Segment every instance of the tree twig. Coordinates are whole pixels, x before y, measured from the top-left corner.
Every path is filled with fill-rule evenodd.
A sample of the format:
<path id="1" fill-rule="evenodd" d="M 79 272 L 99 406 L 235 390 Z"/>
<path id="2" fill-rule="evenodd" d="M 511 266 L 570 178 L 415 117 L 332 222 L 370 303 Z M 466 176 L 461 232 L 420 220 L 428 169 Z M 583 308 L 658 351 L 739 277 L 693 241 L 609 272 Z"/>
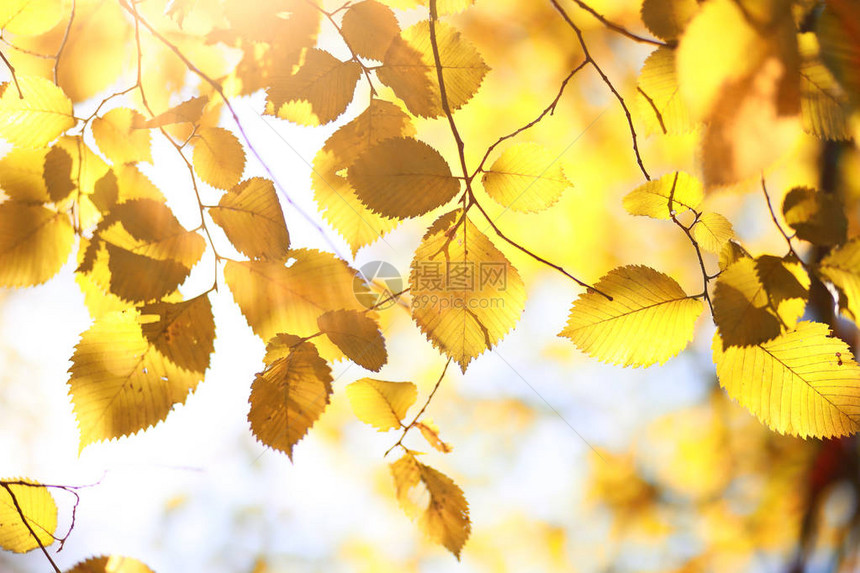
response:
<path id="1" fill-rule="evenodd" d="M 610 21 L 588 5 L 583 0 L 573 0 L 579 7 L 588 12 L 599 21 L 607 28 L 619 34 L 637 42 L 649 44 L 657 46 L 666 46 L 667 44 L 661 41 L 650 38 L 643 37 L 633 33 L 621 26 Z"/>
<path id="2" fill-rule="evenodd" d="M 18 81 L 18 79 L 14 68 L 5 55 L 0 50 L 0 57 L 9 70 L 14 84 L 18 92 L 19 99 L 23 99 L 24 97 Z"/>
<path id="3" fill-rule="evenodd" d="M 25 514 L 18 501 L 17 497 L 13 492 L 10 485 L 6 482 L 0 482 L 0 487 L 4 488 L 10 496 L 18 514 L 27 529 L 36 542 L 56 573 L 61 573 L 61 571 L 48 552 L 45 546 L 30 524 Z"/>
<path id="4" fill-rule="evenodd" d="M 386 457 L 394 449 L 399 446 L 405 448 L 402 443 L 410 429 L 414 427 L 429 405 L 438 390 L 450 364 L 453 359 L 449 357 L 440 375 L 426 401 L 420 410 L 409 424 L 405 425 L 399 440 L 386 451 L 383 457 Z M 431 2 L 435 2 L 435 0 L 431 0 Z"/>

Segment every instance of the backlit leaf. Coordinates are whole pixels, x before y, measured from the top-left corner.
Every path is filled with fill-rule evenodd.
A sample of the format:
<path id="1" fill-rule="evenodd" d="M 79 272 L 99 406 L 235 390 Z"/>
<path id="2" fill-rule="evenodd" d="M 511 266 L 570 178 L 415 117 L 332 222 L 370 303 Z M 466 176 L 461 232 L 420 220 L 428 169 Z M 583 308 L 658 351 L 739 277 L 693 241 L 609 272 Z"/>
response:
<path id="1" fill-rule="evenodd" d="M 24 98 L 20 99 L 16 89 L 6 89 L 0 96 L 0 136 L 12 145 L 33 148 L 45 146 L 74 125 L 72 102 L 61 89 L 45 78 L 29 76 L 19 76 L 18 80 Z"/>
<path id="2" fill-rule="evenodd" d="M 355 310 L 337 310 L 326 312 L 318 317 L 318 324 L 321 331 L 351 360 L 357 364 L 371 371 L 379 371 L 387 361 L 387 354 L 382 334 L 379 330 L 377 322 L 366 313 Z"/>
<path id="3" fill-rule="evenodd" d="M 642 20 L 651 32 L 662 39 L 668 41 L 676 40 L 681 34 L 689 22 L 699 9 L 698 3 L 694 0 L 644 0 L 641 11 Z"/>
<path id="4" fill-rule="evenodd" d="M 434 346 L 457 362 L 463 372 L 472 360 L 498 343 L 516 324 L 523 310 L 526 296 L 523 283 L 517 271 L 507 259 L 477 227 L 457 210 L 444 215 L 431 225 L 416 251 L 411 265 L 410 286 L 413 299 L 412 318 Z"/>
<path id="5" fill-rule="evenodd" d="M 832 335 L 827 325 L 813 322 L 801 322 L 793 329 L 772 340 L 751 346 L 723 348 L 718 336 L 715 336 L 713 347 L 714 358 L 720 383 L 727 393 L 773 430 L 802 437 L 836 437 L 856 433 L 860 428 L 860 370 L 847 344 Z"/>
<path id="6" fill-rule="evenodd" d="M 446 161 L 436 150 L 427 144 L 411 138 L 393 138 L 381 142 L 361 154 L 349 168 L 348 179 L 358 198 L 371 210 L 384 216 L 402 218 L 419 216 L 450 201 L 460 189 L 460 182 L 453 177 Z"/>
<path id="7" fill-rule="evenodd" d="M 623 200 L 623 206 L 632 215 L 648 216 L 659 219 L 670 219 L 673 214 L 679 214 L 688 210 L 698 208 L 704 197 L 703 185 L 695 178 L 683 172 L 674 172 L 665 175 L 659 179 L 650 181 L 638 187 L 626 195 Z"/>
<path id="8" fill-rule="evenodd" d="M 688 296 L 674 279 L 647 266 L 632 265 L 614 269 L 598 281 L 595 288 L 612 297 L 611 301 L 591 289 L 574 301 L 567 324 L 559 335 L 569 338 L 580 350 L 603 362 L 625 366 L 649 366 L 656 363 L 663 363 L 683 350 L 692 338 L 696 321 L 702 311 L 702 302 Z"/>
<path id="9" fill-rule="evenodd" d="M 101 151 L 106 156 L 116 165 L 141 161 L 152 162 L 149 131 L 135 129 L 134 125 L 144 121 L 143 116 L 136 111 L 126 108 L 115 108 L 92 121 L 92 129 L 96 144 Z"/>
<path id="10" fill-rule="evenodd" d="M 402 421 L 405 417 L 408 410 L 414 403 L 417 397 L 417 387 L 411 382 L 391 382 L 378 380 L 370 378 L 363 378 L 347 385 L 346 392 L 353 411 L 359 420 L 373 426 L 380 432 L 402 427 Z"/>
<path id="11" fill-rule="evenodd" d="M 191 372 L 174 364 L 143 334 L 140 315 L 134 311 L 124 311 L 106 315 L 98 319 L 81 337 L 72 357 L 69 383 L 74 412 L 80 428 L 80 450 L 94 442 L 130 435 L 150 427 L 165 419 L 175 404 L 184 403 L 189 393 L 194 390 L 202 378 L 201 374 Z"/>
<path id="12" fill-rule="evenodd" d="M 136 559 L 118 555 L 93 557 L 77 564 L 65 573 L 154 573 L 151 569 Z"/>
<path id="13" fill-rule="evenodd" d="M 196 123 L 201 117 L 208 101 L 208 97 L 202 96 L 187 100 L 148 120 L 142 121 L 139 118 L 132 126 L 136 128 L 155 128 L 178 123 Z"/>
<path id="14" fill-rule="evenodd" d="M 837 196 L 831 193 L 825 193 L 806 187 L 795 187 L 786 194 L 782 208 L 786 223 L 794 229 L 798 238 L 819 245 L 833 245 L 842 243 L 846 241 L 848 223 L 843 207 Z"/>
<path id="15" fill-rule="evenodd" d="M 676 50 L 668 47 L 659 47 L 646 60 L 640 73 L 637 94 L 637 102 L 641 115 L 645 122 L 648 133 L 683 134 L 693 130 L 694 123 L 689 111 L 681 96 L 678 84 L 676 65 Z"/>
<path id="16" fill-rule="evenodd" d="M 698 220 L 692 229 L 692 235 L 702 249 L 716 254 L 720 253 L 723 247 L 734 235 L 733 227 L 730 221 L 723 216 L 717 213 L 704 213 Z"/>
<path id="17" fill-rule="evenodd" d="M 352 50 L 361 57 L 382 61 L 393 39 L 400 35 L 400 28 L 396 17 L 391 9 L 374 0 L 365 0 L 351 5 L 344 15 L 342 23 L 342 33 L 344 38 L 349 44 Z"/>
<path id="18" fill-rule="evenodd" d="M 860 6 L 849 0 L 833 0 L 826 4 L 818 20 L 817 36 L 821 45 L 821 56 L 825 63 L 856 105 L 860 102 L 860 53 L 860 31 L 856 25 L 860 18 Z"/>
<path id="19" fill-rule="evenodd" d="M 0 5 L 0 27 L 5 33 L 26 36 L 36 36 L 49 31 L 60 22 L 64 15 L 63 4 L 61 0 L 4 0 Z"/>
<path id="20" fill-rule="evenodd" d="M 46 548 L 55 541 L 54 535 L 57 525 L 57 507 L 48 489 L 37 482 L 27 479 L 4 479 L 5 482 L 25 482 L 23 483 L 9 483 L 0 488 L 0 548 L 17 553 L 24 553 L 39 547 L 39 541 Z M 21 518 L 22 512 L 27 524 Z M 38 541 L 34 538 L 33 533 L 38 537 Z"/>
<path id="21" fill-rule="evenodd" d="M 831 251 L 819 264 L 817 271 L 824 279 L 833 283 L 840 292 L 840 309 L 855 322 L 860 321 L 860 238 L 855 238 L 845 244 Z"/>
<path id="22" fill-rule="evenodd" d="M 222 227 L 231 243 L 241 252 L 252 258 L 259 259 L 284 260 L 289 250 L 290 238 L 273 183 L 264 178 L 252 178 L 242 182 L 223 195 L 217 206 L 209 209 L 210 215 L 215 223 Z"/>
<path id="23" fill-rule="evenodd" d="M 329 123 L 341 115 L 353 99 L 355 88 L 361 74 L 361 66 L 356 62 L 339 60 L 326 51 L 312 48 L 305 53 L 304 63 L 295 74 L 273 77 L 268 93 L 268 102 L 272 107 L 272 114 L 301 124 L 316 125 Z M 293 114 L 287 104 L 301 101 L 309 103 L 312 114 L 310 119 Z"/>
<path id="24" fill-rule="evenodd" d="M 329 138 L 314 159 L 311 181 L 315 197 L 324 217 L 346 240 L 354 254 L 361 247 L 378 239 L 397 224 L 397 220 L 381 216 L 368 209 L 358 198 L 343 170 L 351 167 L 357 157 L 379 142 L 388 138 L 414 135 L 415 131 L 410 122 L 408 115 L 395 105 L 378 99 L 372 99 L 368 108 L 353 120 L 340 128 Z"/>
<path id="25" fill-rule="evenodd" d="M 731 239 L 725 243 L 719 254 L 719 265 L 720 271 L 724 271 L 729 266 L 740 258 L 751 257 L 744 247 L 735 241 Z"/>
<path id="26" fill-rule="evenodd" d="M 426 418 L 421 422 L 416 422 L 415 425 L 419 430 L 425 439 L 433 448 L 442 453 L 449 453 L 454 450 L 451 445 L 441 440 L 438 427 L 430 418 Z"/>
<path id="27" fill-rule="evenodd" d="M 140 309 L 140 320 L 142 333 L 149 343 L 174 364 L 192 372 L 203 374 L 209 366 L 210 356 L 214 349 L 215 327 L 209 296 L 203 295 L 187 301 L 174 303 L 170 302 L 160 302 L 143 305 Z"/>
<path id="28" fill-rule="evenodd" d="M 319 355 L 314 345 L 292 335 L 282 334 L 268 342 L 267 356 L 276 350 L 284 355 L 267 364 L 265 369 L 257 375 L 252 385 L 248 418 L 253 433 L 258 441 L 269 447 L 284 452 L 292 459 L 293 447 L 307 432 L 323 412 L 328 404 L 332 393 L 332 380 L 330 368 Z"/>
<path id="29" fill-rule="evenodd" d="M 62 148 L 58 146 L 53 146 L 45 156 L 44 169 L 43 175 L 47 192 L 52 202 L 58 203 L 69 196 L 76 187 L 71 178 L 73 162 L 71 156 Z"/>
<path id="30" fill-rule="evenodd" d="M 557 161 L 558 157 L 539 145 L 532 143 L 521 143 L 507 148 L 482 177 L 483 186 L 489 195 L 503 206 L 519 212 L 536 212 L 547 208 L 557 202 L 563 191 L 571 185 L 562 172 L 561 164 Z"/>
<path id="31" fill-rule="evenodd" d="M 15 201 L 6 201 L 0 205 L 0 287 L 20 287 L 41 284 L 56 274 L 68 259 L 74 242 L 74 233 L 68 214 L 54 211 L 40 205 Z"/>
<path id="32" fill-rule="evenodd" d="M 469 508 L 462 491 L 449 477 L 436 470 L 417 461 L 413 455 L 408 453 L 390 466 L 395 485 L 397 498 L 402 508 L 411 519 L 419 518 L 419 527 L 432 541 L 442 544 L 459 559 L 461 551 L 471 532 Z"/>
<path id="33" fill-rule="evenodd" d="M 225 129 L 216 127 L 205 127 L 198 130 L 193 140 L 194 147 L 193 156 L 194 168 L 201 179 L 214 187 L 225 190 L 231 188 L 237 184 L 241 178 L 245 167 L 245 152 L 240 142 L 233 133 Z"/>
<path id="34" fill-rule="evenodd" d="M 23 202 L 47 203 L 51 201 L 44 178 L 44 170 L 45 160 L 49 149 L 30 149 L 15 147 L 0 159 L 0 189 L 12 199 Z"/>
<path id="35" fill-rule="evenodd" d="M 377 73 L 379 80 L 393 89 L 396 95 L 402 99 L 411 113 L 425 117 L 436 117 L 443 114 L 436 67 L 430 37 L 429 23 L 425 21 L 417 23 L 403 31 L 400 36 L 393 40 Z M 455 110 L 465 105 L 477 91 L 489 69 L 474 46 L 462 37 L 456 29 L 444 22 L 437 22 L 435 27 L 441 65 L 450 109 Z"/>
<path id="36" fill-rule="evenodd" d="M 800 83 L 801 107 L 803 127 L 806 132 L 824 139 L 835 140 L 849 140 L 851 135 L 848 123 L 851 112 L 851 106 L 847 95 L 827 68 L 819 58 L 817 48 L 813 51 L 808 45 L 812 40 L 807 40 L 806 35 L 800 35 L 799 42 L 802 58 L 800 69 Z"/>

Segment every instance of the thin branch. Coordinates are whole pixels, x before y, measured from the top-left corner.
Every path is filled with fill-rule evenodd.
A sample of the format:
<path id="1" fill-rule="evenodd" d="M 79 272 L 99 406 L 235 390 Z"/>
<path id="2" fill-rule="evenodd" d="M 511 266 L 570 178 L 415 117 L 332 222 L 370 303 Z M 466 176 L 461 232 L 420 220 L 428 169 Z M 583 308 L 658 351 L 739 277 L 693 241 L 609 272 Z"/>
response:
<path id="1" fill-rule="evenodd" d="M 609 29 L 619 34 L 637 42 L 649 44 L 657 46 L 666 46 L 669 45 L 661 41 L 650 38 L 643 37 L 631 32 L 623 27 L 610 21 L 581 0 L 573 0 L 579 7 L 588 12 Z"/>
<path id="2" fill-rule="evenodd" d="M 19 99 L 23 99 L 24 97 L 18 81 L 16 73 L 14 68 L 4 54 L 0 51 L 0 57 L 9 70 L 17 90 L 18 91 Z"/>
<path id="3" fill-rule="evenodd" d="M 762 172 L 761 182 L 763 193 L 773 222 L 780 233 L 784 238 L 788 246 L 790 253 L 799 261 L 803 264 L 803 262 L 795 250 L 791 241 L 791 237 L 787 234 L 779 223 L 772 205 L 770 197 L 766 187 L 764 175 Z"/>
<path id="4" fill-rule="evenodd" d="M 449 357 L 440 375 L 426 401 L 420 410 L 409 424 L 405 426 L 399 440 L 386 451 L 383 457 L 386 457 L 395 448 L 399 446 L 405 448 L 402 443 L 410 429 L 414 427 L 429 405 L 438 390 L 450 364 L 453 359 Z M 430 1 L 435 4 L 435 0 Z"/>
<path id="5" fill-rule="evenodd" d="M 75 18 L 76 8 L 76 0 L 72 0 L 69 20 L 65 29 L 61 43 L 54 57 L 53 75 L 54 83 L 58 85 L 58 70 L 61 56 L 66 47 L 72 26 Z"/>
<path id="6" fill-rule="evenodd" d="M 29 532 L 36 542 L 56 573 L 62 573 L 60 569 L 51 557 L 43 543 L 30 524 L 14 493 L 13 493 L 9 484 L 5 482 L 0 482 L 0 486 L 4 488 L 10 496 L 18 514 Z"/>
<path id="7" fill-rule="evenodd" d="M 637 136 L 632 120 L 631 114 L 623 98 L 590 53 L 581 30 L 573 21 L 566 12 L 560 5 L 557 0 L 549 0 L 563 18 L 574 31 L 587 62 L 596 70 L 603 82 L 607 86 L 621 106 L 625 114 L 632 140 L 633 149 L 638 165 L 646 180 L 652 180 L 644 165 L 638 145 Z"/>

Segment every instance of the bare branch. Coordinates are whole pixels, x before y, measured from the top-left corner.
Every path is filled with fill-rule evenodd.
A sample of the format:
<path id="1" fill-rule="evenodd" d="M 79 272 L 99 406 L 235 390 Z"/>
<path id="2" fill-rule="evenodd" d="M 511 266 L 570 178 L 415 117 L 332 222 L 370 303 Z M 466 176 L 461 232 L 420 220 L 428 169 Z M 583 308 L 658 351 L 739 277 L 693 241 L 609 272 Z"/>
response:
<path id="1" fill-rule="evenodd" d="M 23 99 L 24 97 L 19 84 L 16 73 L 14 68 L 4 54 L 0 51 L 0 57 L 9 70 L 12 77 L 13 82 L 18 92 L 19 99 Z"/>
<path id="2" fill-rule="evenodd" d="M 644 37 L 633 33 L 621 26 L 610 21 L 588 5 L 583 0 L 573 0 L 579 7 L 588 12 L 609 29 L 619 34 L 637 42 L 649 44 L 657 46 L 666 46 L 667 44 L 658 40 Z"/>

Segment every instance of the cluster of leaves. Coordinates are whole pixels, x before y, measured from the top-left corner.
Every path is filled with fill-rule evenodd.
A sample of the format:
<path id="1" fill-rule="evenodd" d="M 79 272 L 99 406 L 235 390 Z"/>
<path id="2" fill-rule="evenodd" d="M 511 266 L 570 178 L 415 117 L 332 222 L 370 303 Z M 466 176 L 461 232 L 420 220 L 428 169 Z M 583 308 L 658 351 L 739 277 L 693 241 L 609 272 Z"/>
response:
<path id="1" fill-rule="evenodd" d="M 650 131 L 669 135 L 702 127 L 703 178 L 676 171 L 652 180 L 644 166 L 628 106 L 589 52 L 580 29 L 555 0 L 550 2 L 576 35 L 584 59 L 565 79 L 556 98 L 531 123 L 498 138 L 471 167 L 454 116 L 477 93 L 489 69 L 475 46 L 443 17 L 468 9 L 470 0 L 364 0 L 329 11 L 311 0 L 215 1 L 116 3 L 12 0 L 0 8 L 0 28 L 9 47 L 11 78 L 0 92 L 0 136 L 13 146 L 0 163 L 0 287 L 39 285 L 56 274 L 77 247 L 76 277 L 94 321 L 73 352 L 69 385 L 81 446 L 138 433 L 165 419 L 202 382 L 214 351 L 215 327 L 211 298 L 225 285 L 253 330 L 267 345 L 263 368 L 251 385 L 248 422 L 260 443 L 289 455 L 324 412 L 335 389 L 328 363 L 344 357 L 375 373 L 389 358 L 375 309 L 403 293 L 373 294 L 346 261 L 326 252 L 292 247 L 274 177 L 248 176 L 247 152 L 260 160 L 232 106 L 231 97 L 266 91 L 265 114 L 308 126 L 335 122 L 351 104 L 367 106 L 335 130 L 314 158 L 311 186 L 323 216 L 356 252 L 407 220 L 434 213 L 410 266 L 411 316 L 418 327 L 448 361 L 424 407 L 408 422 L 406 415 L 418 398 L 415 384 L 363 378 L 345 389 L 357 417 L 381 431 L 401 430 L 401 458 L 390 465 L 397 500 L 429 536 L 459 557 L 471 529 L 468 505 L 460 488 L 403 444 L 403 437 L 414 427 L 442 454 L 451 450 L 424 412 L 453 360 L 462 370 L 514 328 L 525 306 L 527 288 L 497 242 L 556 269 L 588 289 L 574 302 L 563 336 L 598 360 L 625 366 L 647 366 L 673 358 L 690 342 L 706 302 L 719 329 L 713 344 L 717 374 L 725 390 L 772 429 L 801 436 L 834 437 L 860 430 L 860 370 L 849 348 L 822 323 L 801 321 L 813 279 L 835 286 L 842 311 L 853 320 L 860 314 L 860 239 L 849 239 L 839 197 L 809 188 L 794 188 L 783 201 L 784 220 L 795 232 L 785 256 L 752 256 L 734 238 L 732 224 L 721 214 L 700 210 L 707 189 L 757 176 L 785 147 L 798 126 L 827 140 L 849 137 L 848 121 L 859 100 L 857 4 L 840 0 L 822 9 L 808 1 L 645 0 L 642 21 L 660 40 L 643 39 L 597 16 L 612 30 L 656 46 L 639 76 L 639 114 Z M 481 203 L 488 200 L 514 211 L 535 214 L 551 207 L 571 184 L 552 152 L 519 136 L 552 113 L 569 81 L 586 66 L 594 67 L 627 115 L 636 159 L 647 181 L 623 199 L 628 213 L 672 222 L 688 237 L 702 272 L 703 292 L 689 296 L 673 278 L 647 266 L 627 265 L 610 271 L 592 287 L 507 237 Z M 112 52 L 133 54 L 137 67 L 126 88 L 103 99 L 89 116 L 81 116 L 85 101 L 108 86 L 99 74 L 76 76 L 64 71 L 91 56 L 84 24 L 102 20 L 113 27 Z M 146 173 L 153 163 L 153 139 L 169 144 L 188 169 L 187 189 L 200 208 L 197 228 L 184 228 Z M 16 538 L 2 547 L 25 551 L 54 542 L 45 498 L 15 508 Z M 416 118 L 447 120 L 459 160 L 453 168 L 440 151 L 416 137 Z M 191 295 L 180 288 L 208 252 L 214 260 L 211 288 Z M 835 249 L 820 260 L 805 262 L 794 249 L 794 239 Z M 333 28 L 347 57 L 339 58 L 317 41 L 323 24 Z M 403 29 L 394 9 L 427 5 L 426 17 Z M 5 488 L 11 501 L 49 494 L 45 489 L 16 483 Z M 106 570 L 107 557 L 72 571 Z M 235 121 L 235 133 L 218 124 L 223 111 Z M 220 193 L 217 204 L 205 204 L 202 189 Z M 719 269 L 708 273 L 707 256 L 718 257 Z M 219 229 L 229 245 L 212 240 Z M 369 95 L 355 96 L 364 83 Z"/>

